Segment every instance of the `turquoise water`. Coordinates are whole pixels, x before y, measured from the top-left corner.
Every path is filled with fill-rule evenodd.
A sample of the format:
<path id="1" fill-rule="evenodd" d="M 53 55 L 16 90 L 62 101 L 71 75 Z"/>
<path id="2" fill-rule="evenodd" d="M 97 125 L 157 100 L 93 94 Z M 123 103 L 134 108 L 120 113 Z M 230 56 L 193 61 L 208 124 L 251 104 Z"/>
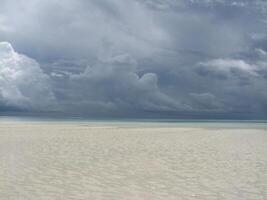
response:
<path id="1" fill-rule="evenodd" d="M 27 123 L 31 122 L 36 123 L 42 122 L 49 123 L 62 123 L 75 124 L 105 126 L 105 125 L 110 126 L 114 125 L 115 126 L 155 126 L 186 127 L 199 127 L 222 128 L 262 128 L 267 129 L 267 120 L 188 120 L 166 119 L 97 119 L 75 118 L 59 118 L 37 117 L 16 117 L 0 116 L 0 122 L 23 122 Z"/>

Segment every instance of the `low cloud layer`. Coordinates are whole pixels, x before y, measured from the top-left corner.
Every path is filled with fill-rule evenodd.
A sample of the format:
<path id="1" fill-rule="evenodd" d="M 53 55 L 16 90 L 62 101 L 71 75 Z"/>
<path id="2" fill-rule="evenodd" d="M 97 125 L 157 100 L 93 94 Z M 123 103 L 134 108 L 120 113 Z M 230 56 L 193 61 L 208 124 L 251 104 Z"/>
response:
<path id="1" fill-rule="evenodd" d="M 149 0 L 143 1 L 107 0 L 82 0 L 52 1 L 30 0 L 26 1 L 2 0 L 0 10 L 0 41 L 5 41 L 0 43 L 0 111 L 41 112 L 51 112 L 65 115 L 96 116 L 155 117 L 196 118 L 267 118 L 267 10 L 267 3 L 262 0 L 209 0 L 205 1 L 191 0 Z"/>

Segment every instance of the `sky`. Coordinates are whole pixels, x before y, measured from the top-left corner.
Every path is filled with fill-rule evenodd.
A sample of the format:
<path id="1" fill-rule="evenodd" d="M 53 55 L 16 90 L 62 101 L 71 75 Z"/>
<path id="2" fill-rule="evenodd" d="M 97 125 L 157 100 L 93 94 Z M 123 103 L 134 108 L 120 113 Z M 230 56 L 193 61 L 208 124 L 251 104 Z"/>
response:
<path id="1" fill-rule="evenodd" d="M 75 116 L 96 118 L 101 117 L 167 118 L 232 119 L 267 119 L 267 1 L 261 0 L 96 0 L 0 0 L 0 115 L 36 113 L 50 115 Z"/>

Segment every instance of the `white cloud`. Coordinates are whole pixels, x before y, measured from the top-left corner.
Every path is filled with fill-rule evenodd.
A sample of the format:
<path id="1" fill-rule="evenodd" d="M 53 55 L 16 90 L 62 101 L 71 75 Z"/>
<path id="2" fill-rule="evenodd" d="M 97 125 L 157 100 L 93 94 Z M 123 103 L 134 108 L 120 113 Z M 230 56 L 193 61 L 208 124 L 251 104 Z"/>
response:
<path id="1" fill-rule="evenodd" d="M 208 110 L 213 111 L 220 108 L 221 104 L 233 111 L 237 110 L 254 111 L 249 105 L 255 104 L 261 110 L 266 110 L 266 95 L 261 94 L 266 90 L 267 65 L 266 51 L 267 47 L 266 38 L 266 27 L 263 23 L 264 18 L 264 0 L 258 0 L 129 0 L 67 0 L 63 1 L 45 0 L 29 0 L 25 1 L 9 0 L 1 0 L 0 15 L 0 39 L 10 41 L 17 51 L 27 56 L 16 53 L 9 45 L 3 45 L 5 49 L 1 51 L 0 86 L 0 105 L 10 105 L 30 109 L 44 109 L 54 101 L 54 93 L 63 110 L 73 109 L 82 112 L 100 111 L 112 113 L 119 111 L 139 110 L 160 111 L 193 111 L 199 112 Z M 144 112 L 139 112 L 141 117 Z M 261 6 L 263 10 L 259 12 Z"/>
<path id="2" fill-rule="evenodd" d="M 160 111 L 187 110 L 191 107 L 182 104 L 163 93 L 158 86 L 158 81 L 156 73 L 146 73 L 138 76 L 137 69 L 138 62 L 128 54 L 111 57 L 104 61 L 100 61 L 95 65 L 87 67 L 83 74 L 70 76 L 71 85 L 73 87 L 70 93 L 75 94 L 70 98 L 73 98 L 71 102 L 77 102 L 76 107 L 80 105 L 79 99 L 87 99 L 86 103 L 91 102 L 87 108 L 89 112 L 91 110 L 95 108 L 91 106 L 92 102 L 105 104 L 114 106 L 120 110 L 126 109 L 133 109 L 145 111 Z"/>
<path id="3" fill-rule="evenodd" d="M 263 61 L 267 61 L 267 52 L 259 48 L 255 50 L 258 55 L 259 55 L 260 59 L 265 60 Z"/>
<path id="4" fill-rule="evenodd" d="M 249 64 L 242 60 L 230 59 L 215 59 L 205 62 L 200 62 L 198 65 L 199 67 L 203 69 L 208 73 L 210 72 L 227 76 L 232 74 L 236 74 L 243 75 L 241 74 L 253 76 L 258 76 L 257 71 L 256 73 L 257 67 L 251 64 Z"/>
<path id="5" fill-rule="evenodd" d="M 31 59 L 14 51 L 13 47 L 7 42 L 0 42 L 0 96 L 1 102 L 5 104 L 4 106 L 15 107 L 20 109 L 33 110 L 48 110 L 52 109 L 55 99 L 49 85 L 49 77 L 42 72 L 38 63 Z"/>
<path id="6" fill-rule="evenodd" d="M 155 46 L 163 46 L 169 42 L 168 34 L 159 26 L 157 18 L 154 17 L 154 13 L 147 8 L 141 3 L 134 1 L 114 0 L 115 1 L 95 0 L 89 1 L 79 0 L 75 1 L 71 0 L 61 1 L 48 0 L 44 1 L 38 0 L 21 1 L 9 0 L 2 3 L 5 8 L 2 12 L 5 16 L 8 27 L 12 32 L 0 31 L 0 35 L 10 41 L 14 41 L 14 46 L 24 46 L 23 52 L 35 58 L 39 56 L 45 59 L 59 57 L 67 59 L 90 59 L 98 57 L 104 42 L 106 41 L 112 46 L 112 50 L 115 55 L 127 52 L 137 55 L 142 56 L 150 55 L 154 50 Z M 35 51 L 31 51 L 34 47 Z M 23 12 L 18 11 L 23 10 Z"/>

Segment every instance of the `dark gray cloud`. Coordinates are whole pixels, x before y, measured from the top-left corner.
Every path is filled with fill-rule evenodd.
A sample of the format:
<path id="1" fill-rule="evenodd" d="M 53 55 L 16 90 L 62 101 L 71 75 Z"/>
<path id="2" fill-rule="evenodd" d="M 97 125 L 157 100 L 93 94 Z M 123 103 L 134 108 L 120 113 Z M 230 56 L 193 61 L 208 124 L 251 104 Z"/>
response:
<path id="1" fill-rule="evenodd" d="M 7 41 L 0 44 L 0 111 L 16 110 L 40 112 L 48 111 L 72 115 L 101 116 L 124 116 L 147 117 L 159 116 L 168 117 L 180 117 L 263 118 L 267 117 L 267 19 L 267 3 L 263 0 L 149 0 L 142 1 L 108 0 L 70 0 L 62 1 L 44 0 L 1 0 L 0 15 L 0 41 Z"/>

